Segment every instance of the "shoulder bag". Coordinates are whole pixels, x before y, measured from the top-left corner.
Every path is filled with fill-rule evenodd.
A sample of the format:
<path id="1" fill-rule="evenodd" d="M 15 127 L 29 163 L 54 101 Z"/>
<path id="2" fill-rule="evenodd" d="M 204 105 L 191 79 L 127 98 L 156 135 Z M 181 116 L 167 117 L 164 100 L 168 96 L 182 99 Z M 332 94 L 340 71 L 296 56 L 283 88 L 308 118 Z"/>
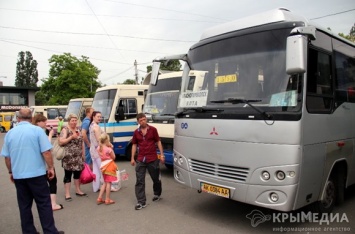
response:
<path id="1" fill-rule="evenodd" d="M 62 160 L 64 157 L 66 152 L 65 151 L 65 146 L 61 146 L 59 143 L 59 138 L 55 140 L 53 144 L 53 147 L 51 151 L 52 155 L 58 160 Z M 67 135 L 69 133 L 68 131 Z"/>
<path id="2" fill-rule="evenodd" d="M 52 151 L 51 151 L 53 156 L 58 160 L 62 160 L 64 158 L 65 152 L 65 148 L 64 146 L 60 146 L 59 143 L 59 139 L 58 139 L 54 141 Z"/>

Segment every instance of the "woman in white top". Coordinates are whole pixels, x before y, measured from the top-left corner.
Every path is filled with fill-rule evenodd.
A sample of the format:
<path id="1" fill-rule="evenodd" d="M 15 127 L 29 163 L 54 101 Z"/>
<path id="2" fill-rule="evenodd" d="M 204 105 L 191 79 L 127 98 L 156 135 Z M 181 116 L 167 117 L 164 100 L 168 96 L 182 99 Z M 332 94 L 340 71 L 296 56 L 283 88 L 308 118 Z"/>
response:
<path id="1" fill-rule="evenodd" d="M 100 136 L 103 132 L 99 126 L 98 124 L 100 123 L 102 117 L 101 112 L 95 110 L 92 114 L 91 119 L 91 123 L 89 128 L 90 136 L 90 152 L 93 164 L 93 172 L 96 176 L 96 180 L 94 181 L 93 182 L 93 191 L 96 192 L 98 191 L 100 187 L 100 183 L 102 179 L 102 174 L 100 169 L 101 165 L 101 160 L 97 150 L 97 148 L 99 144 L 99 140 Z"/>

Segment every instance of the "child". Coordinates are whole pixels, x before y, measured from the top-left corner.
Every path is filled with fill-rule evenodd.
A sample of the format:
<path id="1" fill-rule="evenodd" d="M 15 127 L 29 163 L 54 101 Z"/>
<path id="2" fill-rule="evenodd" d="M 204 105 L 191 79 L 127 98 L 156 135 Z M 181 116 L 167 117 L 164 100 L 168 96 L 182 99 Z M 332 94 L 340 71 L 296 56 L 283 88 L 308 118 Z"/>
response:
<path id="1" fill-rule="evenodd" d="M 115 155 L 112 148 L 112 144 L 110 142 L 109 136 L 105 133 L 103 133 L 100 137 L 99 141 L 99 145 L 97 148 L 98 154 L 100 155 L 101 161 L 101 168 L 100 168 L 103 176 L 104 182 L 101 187 L 100 190 L 97 200 L 97 204 L 99 205 L 104 203 L 107 205 L 113 204 L 116 202 L 110 199 L 111 187 L 111 182 L 117 180 L 117 166 L 114 161 L 115 159 Z M 106 191 L 106 199 L 104 200 L 102 199 L 104 191 Z"/>

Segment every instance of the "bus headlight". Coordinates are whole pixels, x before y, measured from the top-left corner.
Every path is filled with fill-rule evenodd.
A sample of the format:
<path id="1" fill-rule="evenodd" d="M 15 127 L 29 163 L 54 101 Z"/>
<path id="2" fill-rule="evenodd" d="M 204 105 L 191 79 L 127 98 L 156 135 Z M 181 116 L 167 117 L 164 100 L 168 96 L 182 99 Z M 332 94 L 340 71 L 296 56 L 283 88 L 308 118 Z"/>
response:
<path id="1" fill-rule="evenodd" d="M 182 166 L 184 161 L 182 157 L 180 156 L 178 160 L 178 164 L 181 166 Z"/>
<path id="2" fill-rule="evenodd" d="M 279 180 L 284 180 L 285 178 L 286 177 L 284 172 L 282 171 L 277 171 L 276 174 L 276 178 Z"/>
<path id="3" fill-rule="evenodd" d="M 271 194 L 270 192 L 270 200 L 273 202 L 277 202 L 279 199 L 279 197 L 277 193 L 272 192 Z"/>
<path id="4" fill-rule="evenodd" d="M 264 180 L 269 180 L 270 179 L 270 175 L 269 172 L 265 171 L 264 170 L 261 174 L 261 178 Z"/>

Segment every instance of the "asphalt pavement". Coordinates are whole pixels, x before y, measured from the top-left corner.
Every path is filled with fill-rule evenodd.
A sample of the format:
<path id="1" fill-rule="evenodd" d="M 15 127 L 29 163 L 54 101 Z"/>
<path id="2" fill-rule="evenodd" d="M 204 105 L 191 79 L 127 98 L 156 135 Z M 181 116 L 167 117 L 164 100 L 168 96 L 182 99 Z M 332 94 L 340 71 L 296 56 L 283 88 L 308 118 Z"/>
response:
<path id="1" fill-rule="evenodd" d="M 116 162 L 120 170 L 126 169 L 129 176 L 128 180 L 123 182 L 120 190 L 111 194 L 111 198 L 117 202 L 112 205 L 96 205 L 97 193 L 93 193 L 92 184 L 82 185 L 82 191 L 88 194 L 88 197 L 79 197 L 75 196 L 74 184 L 71 189 L 72 202 L 66 202 L 64 195 L 63 176 L 64 172 L 59 161 L 55 160 L 55 164 L 58 180 L 58 203 L 62 203 L 65 209 L 53 212 L 57 228 L 68 234 L 129 233 L 151 233 L 158 234 L 162 233 L 177 234 L 185 233 L 189 234 L 200 233 L 220 233 L 224 234 L 235 233 L 275 233 L 279 232 L 298 233 L 344 233 L 344 230 L 338 231 L 334 229 L 324 229 L 329 228 L 345 227 L 347 233 L 355 233 L 355 191 L 354 186 L 347 191 L 345 203 L 341 206 L 335 208 L 334 213 L 345 214 L 349 222 L 332 222 L 328 225 L 324 223 L 304 222 L 293 222 L 289 220 L 281 223 L 277 220 L 269 220 L 264 218 L 273 215 L 280 218 L 284 213 L 245 204 L 204 193 L 199 193 L 176 182 L 173 177 L 173 172 L 162 165 L 162 180 L 163 188 L 162 199 L 156 203 L 152 201 L 153 196 L 152 183 L 147 173 L 146 180 L 147 207 L 137 211 L 134 208 L 136 201 L 134 190 L 135 178 L 134 168 L 123 158 L 119 158 Z M 10 181 L 3 157 L 0 158 L 0 234 L 14 234 L 21 233 L 20 222 L 15 187 Z M 248 217 L 255 210 L 262 212 L 266 216 L 253 223 Z M 34 221 L 38 230 L 42 232 L 35 203 L 33 209 Z M 2 147 L 4 134 L 0 134 L 0 147 Z M 297 228 L 304 231 L 292 231 L 291 228 Z M 281 227 L 290 229 L 279 229 Z"/>

